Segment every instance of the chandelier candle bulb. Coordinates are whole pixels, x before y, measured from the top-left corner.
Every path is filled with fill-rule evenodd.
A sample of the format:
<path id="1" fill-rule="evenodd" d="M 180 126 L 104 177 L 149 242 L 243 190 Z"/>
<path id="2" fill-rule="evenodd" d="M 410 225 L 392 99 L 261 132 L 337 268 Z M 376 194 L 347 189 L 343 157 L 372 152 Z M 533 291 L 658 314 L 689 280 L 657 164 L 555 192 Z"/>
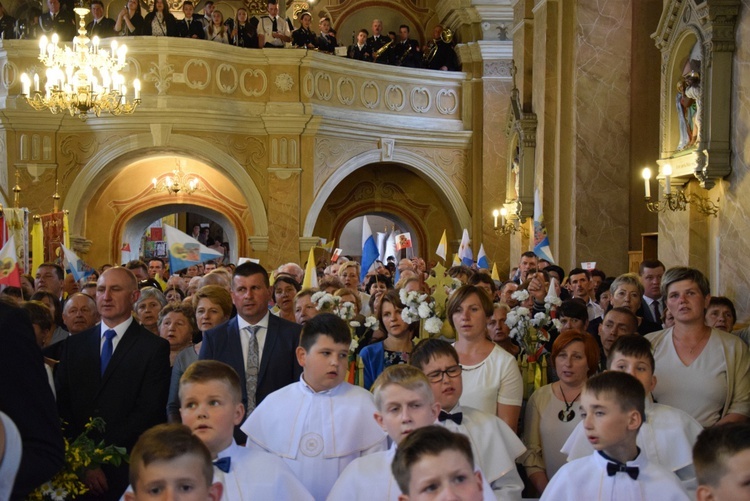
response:
<path id="1" fill-rule="evenodd" d="M 642 174 L 643 180 L 644 178 L 645 188 L 645 198 L 649 199 L 651 196 L 650 190 L 650 186 L 651 172 L 649 168 L 644 168 Z"/>
<path id="2" fill-rule="evenodd" d="M 46 49 L 48 41 L 48 40 L 45 34 L 40 38 L 39 42 L 39 46 L 40 52 L 39 57 L 42 58 L 44 57 L 46 53 Z"/>
<path id="3" fill-rule="evenodd" d="M 133 82 L 134 92 L 134 99 L 136 100 L 140 99 L 140 93 L 141 87 L 140 80 L 136 78 Z"/>
<path id="4" fill-rule="evenodd" d="M 492 214 L 494 219 L 494 228 L 497 228 L 498 226 L 498 221 L 499 211 L 496 209 L 494 209 Z"/>
<path id="5" fill-rule="evenodd" d="M 662 169 L 662 172 L 665 177 L 665 194 L 670 196 L 671 192 L 671 180 L 672 170 L 671 165 L 665 164 Z"/>
<path id="6" fill-rule="evenodd" d="M 505 226 L 507 213 L 507 209 L 503 208 L 500 211 L 501 218 L 501 222 L 502 226 Z"/>

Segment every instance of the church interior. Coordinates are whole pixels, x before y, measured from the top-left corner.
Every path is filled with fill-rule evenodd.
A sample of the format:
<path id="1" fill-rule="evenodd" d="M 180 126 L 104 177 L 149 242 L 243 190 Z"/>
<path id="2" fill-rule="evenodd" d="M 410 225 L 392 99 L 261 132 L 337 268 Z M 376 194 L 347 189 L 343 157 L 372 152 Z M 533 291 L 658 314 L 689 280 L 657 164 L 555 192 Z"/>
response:
<path id="1" fill-rule="evenodd" d="M 442 71 L 375 64 L 305 49 L 250 49 L 200 40 L 146 36 L 127 38 L 126 79 L 141 79 L 141 102 L 132 114 L 79 117 L 31 108 L 22 95 L 22 72 L 43 73 L 37 40 L 3 40 L 0 47 L 0 204 L 28 209 L 30 215 L 68 210 L 72 249 L 93 266 L 124 261 L 123 248 L 138 249 L 152 222 L 169 217 L 186 233 L 191 220 L 211 221 L 221 228 L 232 258 L 253 257 L 270 269 L 288 261 L 305 262 L 309 249 L 321 239 L 340 239 L 348 223 L 365 215 L 378 215 L 409 229 L 416 247 L 427 260 L 445 231 L 451 248 L 457 248 L 464 228 L 505 276 L 532 245 L 534 212 L 542 214 L 555 261 L 567 270 L 588 261 L 612 276 L 635 270 L 644 258 L 698 268 L 710 278 L 712 293 L 733 297 L 741 322 L 750 315 L 750 274 L 743 249 L 750 245 L 749 200 L 742 195 L 749 180 L 750 97 L 742 83 L 750 70 L 750 1 L 746 0 L 576 0 L 286 0 L 280 10 L 297 28 L 301 10 L 312 13 L 314 32 L 319 18 L 329 17 L 342 45 L 349 45 L 355 32 L 380 18 L 387 33 L 406 23 L 421 47 L 429 42 L 435 24 L 451 30 L 461 71 Z M 244 6 L 253 16 L 265 12 L 265 1 L 219 0 L 215 5 L 228 19 Z M 156 185 L 178 174 L 198 181 L 192 193 L 156 190 Z M 492 212 L 505 207 L 514 230 L 500 231 Z M 5 12 L 18 17 L 29 8 L 23 0 L 7 0 Z M 115 18 L 123 0 L 104 1 L 106 15 Z M 650 199 L 644 198 L 643 168 L 650 168 Z M 169 8 L 179 20 L 182 15 L 182 0 L 169 0 Z M 154 1 L 139 1 L 143 14 L 151 10 Z"/>

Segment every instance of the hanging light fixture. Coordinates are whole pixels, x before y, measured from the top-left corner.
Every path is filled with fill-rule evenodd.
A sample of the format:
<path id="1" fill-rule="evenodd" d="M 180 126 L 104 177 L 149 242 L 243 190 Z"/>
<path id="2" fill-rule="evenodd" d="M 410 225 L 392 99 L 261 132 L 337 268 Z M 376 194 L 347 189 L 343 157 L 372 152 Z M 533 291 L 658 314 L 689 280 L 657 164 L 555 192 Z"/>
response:
<path id="1" fill-rule="evenodd" d="M 153 191 L 157 192 L 166 192 L 171 195 L 184 194 L 190 195 L 196 191 L 204 191 L 200 186 L 197 178 L 191 177 L 183 172 L 178 160 L 177 165 L 172 171 L 172 176 L 167 175 L 161 183 L 155 178 L 152 179 Z"/>
<path id="2" fill-rule="evenodd" d="M 128 87 L 124 77 L 120 72 L 125 65 L 127 49 L 126 45 L 119 45 L 115 39 L 111 42 L 111 51 L 100 48 L 100 39 L 96 36 L 91 40 L 87 37 L 84 18 L 90 10 L 84 7 L 77 7 L 73 10 L 79 17 L 78 36 L 74 37 L 72 50 L 68 45 L 58 45 L 59 37 L 55 32 L 49 42 L 46 36 L 42 36 L 39 43 L 39 58 L 46 68 L 46 80 L 43 88 L 40 88 L 40 77 L 36 72 L 33 76 L 33 94 L 31 93 L 32 79 L 25 73 L 21 75 L 22 94 L 33 108 L 37 110 L 47 109 L 54 114 L 67 112 L 85 121 L 91 112 L 98 117 L 103 112 L 116 115 L 133 113 L 140 102 L 140 82 L 137 78 L 131 83 L 134 91 L 132 102 L 127 97 Z"/>

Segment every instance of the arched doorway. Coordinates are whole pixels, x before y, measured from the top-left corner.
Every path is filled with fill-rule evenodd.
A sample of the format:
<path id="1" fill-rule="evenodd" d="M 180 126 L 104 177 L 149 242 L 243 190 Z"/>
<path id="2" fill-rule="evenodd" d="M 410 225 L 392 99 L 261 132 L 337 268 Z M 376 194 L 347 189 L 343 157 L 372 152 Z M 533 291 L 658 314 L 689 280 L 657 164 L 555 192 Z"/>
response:
<path id="1" fill-rule="evenodd" d="M 161 214 L 175 213 L 175 206 L 181 206 L 177 212 L 184 212 L 188 206 L 191 212 L 210 214 L 212 219 L 226 221 L 225 228 L 234 228 L 235 234 L 230 241 L 232 255 L 247 255 L 249 251 L 249 236 L 268 236 L 268 220 L 262 197 L 253 179 L 238 161 L 216 145 L 198 138 L 175 134 L 168 135 L 157 147 L 152 134 L 140 134 L 115 141 L 95 154 L 72 180 L 64 199 L 63 209 L 70 211 L 71 233 L 93 241 L 87 258 L 93 265 L 118 261 L 123 243 L 131 242 L 136 227 L 144 228 Z M 172 195 L 152 192 L 151 179 L 169 174 L 174 167 L 176 160 L 185 161 L 185 171 L 197 176 L 205 190 L 191 195 Z M 129 220 L 148 212 L 149 221 L 142 221 L 139 217 L 130 225 Z"/>
<path id="2" fill-rule="evenodd" d="M 445 203 L 445 197 L 435 190 L 433 184 L 410 168 L 392 163 L 376 163 L 354 170 L 340 180 L 322 205 L 313 230 L 314 234 L 327 239 L 335 238 L 339 242 L 347 226 L 352 220 L 367 215 L 377 215 L 399 223 L 397 228 L 403 232 L 409 232 L 416 247 L 414 254 L 431 259 L 430 253 L 436 248 L 444 229 L 451 240 L 457 235 L 453 222 L 456 218 L 451 206 Z M 392 229 L 375 227 L 371 225 L 373 233 Z M 357 256 L 361 252 L 352 252 Z"/>

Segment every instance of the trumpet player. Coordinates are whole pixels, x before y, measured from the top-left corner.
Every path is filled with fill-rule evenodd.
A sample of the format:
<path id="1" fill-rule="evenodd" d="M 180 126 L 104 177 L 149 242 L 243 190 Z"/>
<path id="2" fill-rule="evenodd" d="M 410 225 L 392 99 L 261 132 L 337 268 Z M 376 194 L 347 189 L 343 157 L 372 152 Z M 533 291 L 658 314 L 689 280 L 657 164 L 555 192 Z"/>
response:
<path id="1" fill-rule="evenodd" d="M 397 66 L 417 68 L 415 67 L 421 67 L 422 54 L 420 46 L 418 42 L 410 38 L 410 27 L 404 24 L 399 27 L 399 40 L 395 45 L 393 52 L 393 63 Z"/>

